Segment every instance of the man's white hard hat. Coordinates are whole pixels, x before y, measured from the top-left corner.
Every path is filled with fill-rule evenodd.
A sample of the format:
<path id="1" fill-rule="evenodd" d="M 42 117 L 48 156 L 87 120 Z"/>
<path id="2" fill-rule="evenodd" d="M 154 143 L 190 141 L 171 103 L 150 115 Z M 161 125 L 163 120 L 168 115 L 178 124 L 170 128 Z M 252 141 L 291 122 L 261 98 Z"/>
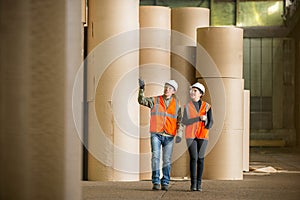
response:
<path id="1" fill-rule="evenodd" d="M 176 81 L 174 80 L 170 80 L 165 83 L 166 84 L 167 84 L 173 87 L 176 92 L 178 88 L 178 85 Z"/>
<path id="2" fill-rule="evenodd" d="M 196 88 L 200 90 L 204 96 L 205 92 L 205 88 L 203 84 L 197 82 L 193 84 L 192 87 L 192 88 Z"/>

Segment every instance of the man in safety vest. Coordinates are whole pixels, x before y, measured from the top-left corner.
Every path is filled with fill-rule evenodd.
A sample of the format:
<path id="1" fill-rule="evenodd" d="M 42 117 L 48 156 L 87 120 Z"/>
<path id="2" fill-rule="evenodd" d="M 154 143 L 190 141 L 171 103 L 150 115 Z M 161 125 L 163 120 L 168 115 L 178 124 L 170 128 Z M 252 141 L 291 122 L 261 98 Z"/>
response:
<path id="1" fill-rule="evenodd" d="M 204 157 L 206 149 L 208 142 L 208 134 L 209 130 L 212 126 L 213 122 L 211 107 L 207 102 L 200 100 L 205 93 L 205 87 L 201 84 L 197 82 L 191 86 L 190 95 L 191 101 L 184 106 L 183 123 L 186 127 L 185 132 L 186 140 L 190 157 L 190 167 L 191 187 L 191 191 L 202 191 L 201 185 L 204 166 Z"/>
<path id="2" fill-rule="evenodd" d="M 152 97 L 144 97 L 144 93 L 145 85 L 143 80 L 139 79 L 139 85 L 140 87 L 138 99 L 139 104 L 149 107 L 151 110 L 150 126 L 151 140 L 151 147 L 152 157 L 151 161 L 152 171 L 152 176 L 153 190 L 168 190 L 169 181 L 170 181 L 171 160 L 173 148 L 174 140 L 174 136 L 176 136 L 176 143 L 180 143 L 183 131 L 183 127 L 181 122 L 182 116 L 180 102 L 175 95 L 174 95 L 178 88 L 178 84 L 173 80 L 166 82 L 164 88 L 164 94 L 160 96 Z M 163 176 L 160 181 L 160 158 L 161 146 L 162 147 L 162 151 L 163 169 L 162 167 Z"/>

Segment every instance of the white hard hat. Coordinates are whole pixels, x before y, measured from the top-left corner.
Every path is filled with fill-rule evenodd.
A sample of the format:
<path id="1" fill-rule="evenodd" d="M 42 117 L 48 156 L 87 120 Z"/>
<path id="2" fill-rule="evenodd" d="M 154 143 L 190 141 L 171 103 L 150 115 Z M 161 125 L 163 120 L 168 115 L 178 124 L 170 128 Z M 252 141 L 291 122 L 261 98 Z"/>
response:
<path id="1" fill-rule="evenodd" d="M 176 92 L 178 88 L 178 85 L 176 81 L 174 80 L 170 80 L 164 84 L 167 84 L 173 87 Z"/>
<path id="2" fill-rule="evenodd" d="M 200 90 L 200 92 L 201 90 L 204 96 L 205 93 L 205 89 L 204 85 L 203 85 L 200 83 L 197 82 L 193 84 L 192 87 L 192 88 L 196 88 Z"/>

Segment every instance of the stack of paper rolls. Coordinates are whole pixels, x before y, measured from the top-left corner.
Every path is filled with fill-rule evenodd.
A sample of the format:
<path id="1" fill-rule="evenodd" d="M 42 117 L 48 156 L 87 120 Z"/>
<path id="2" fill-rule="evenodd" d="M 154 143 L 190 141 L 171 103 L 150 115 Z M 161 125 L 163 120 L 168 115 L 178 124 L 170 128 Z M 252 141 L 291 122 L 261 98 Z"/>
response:
<path id="1" fill-rule="evenodd" d="M 171 27 L 171 13 L 170 8 L 159 6 L 140 6 L 139 20 L 140 24 L 140 62 L 139 75 L 145 82 L 145 96 L 149 97 L 154 96 L 163 95 L 164 83 L 170 79 L 170 57 Z M 150 109 L 144 106 L 140 106 L 140 179 L 151 179 L 151 156 L 149 124 L 150 122 Z"/>
<path id="2" fill-rule="evenodd" d="M 209 18 L 210 14 L 209 9 L 205 8 L 187 7 L 181 7 L 179 8 L 172 8 L 171 13 L 171 27 L 172 31 L 171 42 L 171 78 L 176 80 L 178 82 L 179 86 L 178 90 L 176 94 L 181 101 L 182 108 L 183 110 L 183 105 L 187 103 L 190 99 L 189 94 L 189 86 L 197 81 L 195 74 L 196 52 L 196 44 L 197 36 L 196 31 L 198 27 L 209 27 Z M 172 157 L 173 163 L 172 165 L 171 176 L 176 177 L 184 177 L 189 176 L 189 158 L 186 144 L 185 139 L 180 144 L 175 144 Z"/>
<path id="3" fill-rule="evenodd" d="M 42 1 L 34 0 L 29 2 L 22 1 L 18 2 L 1 2 L 0 13 L 6 18 L 0 21 L 6 29 L 0 33 L 6 40 L 2 40 L 0 46 L 5 52 L 1 50 L 0 58 L 0 74 L 1 84 L 0 91 L 1 95 L 0 124 L 1 129 L 0 152 L 1 187 L 0 192 L 1 199 L 70 199 L 77 200 L 81 199 L 81 157 L 82 147 L 76 131 L 72 115 L 72 92 L 75 76 L 82 61 L 81 31 L 83 27 L 80 23 L 80 1 L 72 2 L 64 0 L 53 3 Z"/>
<path id="4" fill-rule="evenodd" d="M 138 26 L 139 1 L 135 0 L 112 0 L 108 1 L 100 0 L 88 0 L 89 7 L 88 26 L 88 79 L 87 94 L 89 111 L 88 144 L 89 155 L 88 158 L 88 179 L 93 180 L 114 181 L 112 180 L 124 181 L 139 180 L 139 130 L 138 125 L 139 117 L 139 107 L 137 101 L 137 88 L 139 56 L 139 37 Z"/>
<path id="5" fill-rule="evenodd" d="M 197 28 L 197 77 L 199 82 L 204 84 L 207 91 L 203 99 L 211 104 L 214 118 L 214 125 L 210 132 L 209 144 L 206 152 L 204 178 L 209 179 L 232 180 L 238 180 L 243 179 L 243 142 L 244 120 L 244 81 L 242 77 L 243 67 L 243 30 L 235 27 L 207 27 L 207 28 Z"/>

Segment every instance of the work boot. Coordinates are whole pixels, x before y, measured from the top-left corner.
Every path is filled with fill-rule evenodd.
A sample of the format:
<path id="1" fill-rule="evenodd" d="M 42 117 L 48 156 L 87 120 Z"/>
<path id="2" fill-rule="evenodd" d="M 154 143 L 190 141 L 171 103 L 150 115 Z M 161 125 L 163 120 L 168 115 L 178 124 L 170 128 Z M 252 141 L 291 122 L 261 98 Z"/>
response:
<path id="1" fill-rule="evenodd" d="M 162 185 L 161 187 L 161 191 L 162 190 L 168 191 L 168 185 Z"/>
<path id="2" fill-rule="evenodd" d="M 153 184 L 152 190 L 159 190 L 160 188 L 160 184 Z"/>

